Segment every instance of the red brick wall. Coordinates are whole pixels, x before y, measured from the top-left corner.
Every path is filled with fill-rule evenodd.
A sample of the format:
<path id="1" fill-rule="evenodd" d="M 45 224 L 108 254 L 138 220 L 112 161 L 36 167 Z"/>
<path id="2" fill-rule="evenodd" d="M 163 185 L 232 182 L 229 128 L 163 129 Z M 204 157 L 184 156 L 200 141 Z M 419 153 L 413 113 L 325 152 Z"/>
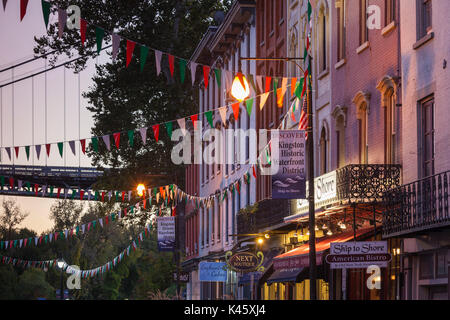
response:
<path id="1" fill-rule="evenodd" d="M 354 96 L 360 91 L 371 93 L 368 121 L 368 142 L 369 148 L 368 157 L 368 163 L 384 163 L 384 111 L 381 105 L 381 94 L 375 87 L 384 76 L 394 77 L 399 75 L 399 33 L 398 20 L 397 25 L 389 34 L 383 35 L 380 29 L 368 30 L 370 47 L 358 54 L 357 49 L 359 45 L 359 6 L 356 0 L 347 0 L 346 13 L 346 65 L 332 71 L 332 102 L 333 108 L 338 105 L 347 106 L 347 126 L 345 130 L 345 155 L 346 163 L 359 163 L 359 143 L 358 122 L 356 116 L 356 107 L 352 102 Z M 332 55 L 331 68 L 335 68 L 337 62 L 337 10 L 333 4 L 332 27 L 331 51 Z M 378 5 L 381 9 L 381 27 L 384 28 L 384 20 L 385 0 L 371 0 L 369 5 Z M 332 156 L 332 166 L 336 167 L 336 157 Z M 332 124 L 331 134 L 335 134 L 335 123 Z M 398 142 L 396 154 L 400 154 L 399 144 Z M 336 146 L 332 146 L 334 155 L 336 151 Z M 397 4 L 397 20 L 398 18 L 398 2 Z M 401 95 L 400 90 L 396 94 Z"/>

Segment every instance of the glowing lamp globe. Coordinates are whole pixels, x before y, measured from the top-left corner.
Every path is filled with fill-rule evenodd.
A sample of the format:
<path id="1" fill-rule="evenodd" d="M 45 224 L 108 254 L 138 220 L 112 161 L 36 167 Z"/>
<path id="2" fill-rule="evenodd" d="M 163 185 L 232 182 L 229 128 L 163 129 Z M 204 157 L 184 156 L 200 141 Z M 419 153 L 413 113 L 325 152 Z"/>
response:
<path id="1" fill-rule="evenodd" d="M 145 189 L 145 186 L 143 184 L 139 184 L 137 187 L 137 191 L 138 195 L 142 197 L 144 193 Z"/>
<path id="2" fill-rule="evenodd" d="M 250 90 L 248 82 L 244 75 L 241 74 L 236 76 L 232 84 L 231 95 L 236 99 L 241 102 L 245 100 L 250 94 Z"/>

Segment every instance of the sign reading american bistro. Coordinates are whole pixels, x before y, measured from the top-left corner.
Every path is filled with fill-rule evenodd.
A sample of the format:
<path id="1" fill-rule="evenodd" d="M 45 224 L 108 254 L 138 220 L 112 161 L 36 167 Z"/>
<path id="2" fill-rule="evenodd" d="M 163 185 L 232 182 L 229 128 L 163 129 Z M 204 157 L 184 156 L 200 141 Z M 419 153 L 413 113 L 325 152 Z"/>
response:
<path id="1" fill-rule="evenodd" d="M 239 252 L 234 254 L 230 251 L 228 251 L 225 256 L 227 262 L 228 268 L 238 272 L 246 272 L 259 271 L 263 272 L 265 267 L 261 266 L 264 259 L 264 254 L 260 251 L 255 254 L 250 252 Z"/>
<path id="2" fill-rule="evenodd" d="M 376 265 L 380 267 L 387 267 L 387 263 L 391 260 L 391 256 L 388 252 L 388 248 L 387 241 L 370 241 L 368 242 L 359 242 L 331 243 L 330 248 L 330 254 L 326 256 L 326 260 L 330 265 L 331 269 L 362 268 L 364 268 L 372 265 Z"/>

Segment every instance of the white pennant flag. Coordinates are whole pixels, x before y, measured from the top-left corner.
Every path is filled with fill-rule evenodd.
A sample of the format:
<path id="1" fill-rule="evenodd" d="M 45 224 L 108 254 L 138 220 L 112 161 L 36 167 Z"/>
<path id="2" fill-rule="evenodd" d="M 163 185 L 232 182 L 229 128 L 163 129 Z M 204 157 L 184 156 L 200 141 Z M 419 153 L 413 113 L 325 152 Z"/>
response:
<path id="1" fill-rule="evenodd" d="M 42 195 L 44 198 L 47 190 L 47 185 L 43 186 L 42 187 Z"/>
<path id="2" fill-rule="evenodd" d="M 118 53 L 120 42 L 121 37 L 119 35 L 115 34 L 113 34 L 112 37 L 112 58 L 114 62 L 116 58 Z"/>
<path id="3" fill-rule="evenodd" d="M 99 219 L 99 222 L 102 227 L 103 227 L 103 219 L 101 219 L 103 218 Z"/>
<path id="4" fill-rule="evenodd" d="M 109 135 L 106 135 L 102 136 L 102 138 L 106 146 L 108 151 L 110 151 L 110 137 Z"/>
<path id="5" fill-rule="evenodd" d="M 177 122 L 179 126 L 182 131 L 183 135 L 186 135 L 186 131 L 185 126 L 186 128 L 185 119 L 186 118 L 180 118 L 182 119 L 178 119 Z"/>
<path id="6" fill-rule="evenodd" d="M 22 182 L 22 180 L 18 180 L 18 190 L 22 189 L 23 180 Z"/>
<path id="7" fill-rule="evenodd" d="M 225 106 L 226 107 L 219 108 L 219 112 L 223 123 L 224 125 L 226 124 L 227 116 L 227 107 Z"/>
<path id="8" fill-rule="evenodd" d="M 108 193 L 109 202 L 110 201 L 112 196 L 112 192 L 110 190 Z"/>
<path id="9" fill-rule="evenodd" d="M 264 91 L 263 82 L 263 76 L 256 76 L 256 79 L 258 92 L 262 92 Z"/>
<path id="10" fill-rule="evenodd" d="M 91 197 L 91 190 L 88 190 L 88 197 L 87 195 L 88 201 L 90 201 Z"/>
<path id="11" fill-rule="evenodd" d="M 156 67 L 157 69 L 157 75 L 159 75 L 161 71 L 161 64 L 162 52 L 157 50 L 155 50 Z"/>
<path id="12" fill-rule="evenodd" d="M 67 199 L 68 191 L 68 189 L 63 189 L 65 190 L 64 193 L 64 199 Z"/>
<path id="13" fill-rule="evenodd" d="M 69 145 L 73 154 L 76 155 L 75 146 L 75 141 L 69 141 Z"/>
<path id="14" fill-rule="evenodd" d="M 37 247 L 38 239 L 40 238 L 36 237 L 35 238 L 35 244 Z"/>
<path id="15" fill-rule="evenodd" d="M 192 81 L 192 85 L 194 85 L 195 81 L 196 72 L 197 66 L 198 64 L 194 62 L 190 62 L 191 77 Z"/>
<path id="16" fill-rule="evenodd" d="M 65 236 L 66 240 L 68 236 L 68 231 L 67 228 L 64 232 Z"/>
<path id="17" fill-rule="evenodd" d="M 269 96 L 270 92 L 268 92 L 263 94 L 262 94 L 260 98 L 260 110 L 262 110 Z"/>
<path id="18" fill-rule="evenodd" d="M 84 235 L 85 231 L 85 224 L 83 224 L 82 227 L 82 232 Z"/>
<path id="19" fill-rule="evenodd" d="M 128 200 L 131 201 L 132 191 L 128 191 Z"/>
<path id="20" fill-rule="evenodd" d="M 49 236 L 49 241 L 51 242 L 53 238 L 53 233 L 50 233 Z"/>
<path id="21" fill-rule="evenodd" d="M 147 134 L 147 128 L 140 128 L 140 133 L 142 140 L 142 141 L 144 145 L 146 144 Z"/>
<path id="22" fill-rule="evenodd" d="M 20 242 L 19 247 L 21 248 L 22 247 L 23 239 L 20 239 Z"/>

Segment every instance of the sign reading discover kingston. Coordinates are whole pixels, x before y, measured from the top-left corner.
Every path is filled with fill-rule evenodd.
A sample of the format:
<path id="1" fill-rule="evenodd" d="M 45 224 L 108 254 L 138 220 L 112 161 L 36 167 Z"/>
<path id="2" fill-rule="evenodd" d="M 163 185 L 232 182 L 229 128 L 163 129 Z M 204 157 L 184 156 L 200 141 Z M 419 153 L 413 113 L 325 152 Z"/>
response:
<path id="1" fill-rule="evenodd" d="M 387 267 L 388 262 L 391 260 L 391 256 L 388 252 L 388 248 L 387 241 L 371 241 L 369 242 L 354 242 L 338 243 L 340 242 L 331 243 L 330 248 L 330 254 L 326 256 L 326 260 L 330 265 L 330 269 L 338 269 L 365 268 L 372 265 L 376 265 L 380 267 Z"/>

